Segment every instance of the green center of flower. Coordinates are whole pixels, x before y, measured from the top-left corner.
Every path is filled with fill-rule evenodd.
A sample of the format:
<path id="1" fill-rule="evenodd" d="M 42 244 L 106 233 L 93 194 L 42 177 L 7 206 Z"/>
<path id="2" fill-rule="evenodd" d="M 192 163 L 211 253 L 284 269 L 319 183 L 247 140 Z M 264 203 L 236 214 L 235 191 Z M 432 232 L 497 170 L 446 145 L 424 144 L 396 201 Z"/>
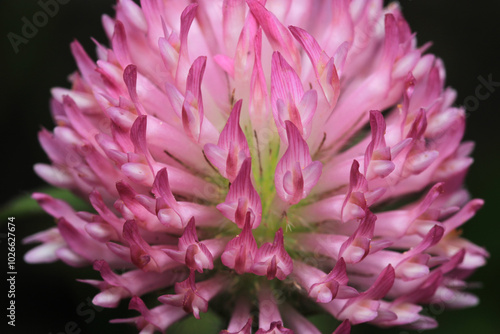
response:
<path id="1" fill-rule="evenodd" d="M 275 170 L 279 160 L 280 154 L 280 139 L 275 128 L 275 124 L 272 124 L 273 128 L 271 133 L 264 130 L 259 131 L 251 130 L 251 127 L 245 127 L 244 131 L 246 135 L 252 159 L 253 182 L 254 186 L 260 197 L 262 206 L 262 218 L 260 226 L 253 231 L 254 237 L 259 245 L 265 242 L 272 242 L 276 231 L 281 227 L 286 231 L 286 211 L 279 204 L 276 192 L 275 181 Z"/>

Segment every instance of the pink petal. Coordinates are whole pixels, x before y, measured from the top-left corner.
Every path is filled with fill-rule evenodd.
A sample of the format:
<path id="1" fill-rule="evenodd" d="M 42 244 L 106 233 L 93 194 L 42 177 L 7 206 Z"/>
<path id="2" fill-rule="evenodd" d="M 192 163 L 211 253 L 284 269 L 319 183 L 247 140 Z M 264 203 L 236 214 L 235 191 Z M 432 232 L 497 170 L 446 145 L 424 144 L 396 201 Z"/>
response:
<path id="1" fill-rule="evenodd" d="M 292 260 L 286 251 L 284 247 L 283 232 L 281 228 L 276 232 L 273 243 L 266 243 L 261 246 L 256 253 L 252 270 L 256 275 L 265 276 L 270 280 L 276 277 L 281 280 L 284 280 L 293 270 L 293 264 Z"/>
<path id="2" fill-rule="evenodd" d="M 227 196 L 224 203 L 217 205 L 217 209 L 219 209 L 223 215 L 237 224 L 239 228 L 243 228 L 247 214 L 247 212 L 250 213 L 250 224 L 252 229 L 257 228 L 260 224 L 262 213 L 262 207 L 259 195 L 253 187 L 251 179 L 251 158 L 247 158 L 243 163 L 237 177 L 231 185 Z"/>
<path id="3" fill-rule="evenodd" d="M 247 217 L 242 232 L 228 243 L 221 257 L 222 263 L 226 266 L 235 270 L 238 274 L 242 274 L 246 272 L 251 272 L 251 269 L 254 263 L 254 258 L 257 251 L 257 244 L 252 233 L 250 218 L 250 212 L 247 212 Z"/>
<path id="4" fill-rule="evenodd" d="M 250 156 L 247 140 L 239 124 L 242 100 L 238 100 L 235 104 L 227 122 L 219 137 L 217 146 L 213 144 L 206 144 L 204 148 L 207 157 L 213 165 L 217 167 L 223 176 L 227 178 L 232 183 L 235 179 L 239 171 L 244 160 Z"/>
<path id="5" fill-rule="evenodd" d="M 306 197 L 317 182 L 321 174 L 322 164 L 316 161 L 312 163 L 308 145 L 301 136 L 298 130 L 292 122 L 286 120 L 286 128 L 289 145 L 284 155 L 278 163 L 275 173 L 275 183 L 277 194 L 285 201 L 292 205 L 297 203 L 302 199 Z"/>

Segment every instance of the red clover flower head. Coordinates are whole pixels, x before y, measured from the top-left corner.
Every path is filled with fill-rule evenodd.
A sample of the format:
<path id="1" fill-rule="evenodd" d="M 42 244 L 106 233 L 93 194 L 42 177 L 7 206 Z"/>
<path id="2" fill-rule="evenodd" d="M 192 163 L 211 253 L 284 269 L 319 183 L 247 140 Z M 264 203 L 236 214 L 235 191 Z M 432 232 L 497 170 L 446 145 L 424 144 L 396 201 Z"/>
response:
<path id="1" fill-rule="evenodd" d="M 349 333 L 352 325 L 367 323 L 382 327 L 403 326 L 416 329 L 436 328 L 438 322 L 422 313 L 423 305 L 438 301 L 451 308 L 477 305 L 477 297 L 465 291 L 465 279 L 484 263 L 489 253 L 460 236 L 459 228 L 484 204 L 481 199 L 471 199 L 462 186 L 474 144 L 462 141 L 465 124 L 464 110 L 453 106 L 456 92 L 444 86 L 445 74 L 441 60 L 426 52 L 428 44 L 419 47 L 397 3 L 384 8 L 381 0 L 216 0 L 141 0 L 140 6 L 131 0 L 119 0 L 115 18 L 103 16 L 103 24 L 110 41 L 108 45 L 96 42 L 97 62 L 75 41 L 70 45 L 79 70 L 71 76 L 72 88 L 53 88 L 51 107 L 56 126 L 52 132 L 43 129 L 38 137 L 52 164 L 36 164 L 36 173 L 53 186 L 66 188 L 87 199 L 94 209 L 89 212 L 77 212 L 64 201 L 38 192 L 33 195 L 43 209 L 55 218 L 58 226 L 29 237 L 26 241 L 42 243 L 24 256 L 29 263 L 62 261 L 74 267 L 93 266 L 103 280 L 83 280 L 99 289 L 92 303 L 111 309 L 126 301 L 137 316 L 113 321 L 134 323 L 141 333 L 163 332 L 182 317 L 198 317 L 210 307 L 227 316 L 227 329 L 220 333 L 311 334 L 321 333 L 304 315 L 313 312 L 327 312 L 340 321 L 334 333 Z"/>

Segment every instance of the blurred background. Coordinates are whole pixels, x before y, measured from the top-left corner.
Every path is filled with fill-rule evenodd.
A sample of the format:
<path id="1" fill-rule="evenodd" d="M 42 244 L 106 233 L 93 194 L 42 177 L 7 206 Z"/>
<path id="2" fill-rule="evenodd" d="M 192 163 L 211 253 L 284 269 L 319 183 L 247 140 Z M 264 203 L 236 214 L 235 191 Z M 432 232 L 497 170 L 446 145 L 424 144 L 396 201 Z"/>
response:
<path id="1" fill-rule="evenodd" d="M 54 16 L 15 52 L 7 37 L 9 31 L 20 35 L 24 17 L 29 19 L 41 9 L 37 1 L 0 1 L 1 62 L 0 119 L 1 124 L 2 170 L 0 233 L 6 233 L 7 216 L 16 216 L 17 265 L 16 298 L 16 328 L 7 328 L 7 333 L 137 333 L 133 326 L 108 324 L 108 319 L 136 316 L 136 311 L 127 311 L 126 302 L 118 309 L 95 309 L 90 302 L 97 290 L 85 284 L 77 282 L 75 278 L 99 278 L 92 269 L 75 269 L 59 263 L 44 265 L 26 265 L 21 258 L 31 246 L 21 245 L 21 238 L 54 225 L 53 220 L 39 211 L 33 201 L 26 199 L 22 205 L 13 205 L 12 199 L 27 197 L 33 191 L 47 186 L 34 173 L 32 167 L 36 162 L 47 162 L 47 158 L 37 142 L 37 133 L 42 127 L 53 128 L 48 106 L 51 88 L 55 86 L 69 87 L 67 76 L 77 69 L 69 50 L 69 43 L 77 38 L 93 57 L 94 46 L 89 37 L 107 43 L 99 20 L 103 12 L 112 15 L 114 0 L 67 1 Z M 500 310 L 498 274 L 500 249 L 500 231 L 498 213 L 500 182 L 500 87 L 494 88 L 489 97 L 473 105 L 477 85 L 481 84 L 480 77 L 500 83 L 500 25 L 498 19 L 500 12 L 500 2 L 484 0 L 476 1 L 402 0 L 401 4 L 404 14 L 417 36 L 420 45 L 432 40 L 434 46 L 428 51 L 442 57 L 447 70 L 447 85 L 454 87 L 458 92 L 457 104 L 469 103 L 466 138 L 477 142 L 473 155 L 475 159 L 465 183 L 473 197 L 485 198 L 486 206 L 464 226 L 464 236 L 481 246 L 486 247 L 491 254 L 488 265 L 474 274 L 470 281 L 482 282 L 481 286 L 474 291 L 481 299 L 480 306 L 470 309 L 444 311 L 438 308 L 427 309 L 428 314 L 437 318 L 440 327 L 428 333 L 498 333 L 500 328 L 499 314 Z M 203 328 L 210 329 L 206 333 L 217 333 L 224 323 L 217 315 L 211 313 L 203 317 Z M 417 333 L 400 329 L 380 330 L 370 326 L 358 326 L 352 333 Z M 169 333 L 202 333 L 200 329 L 194 330 L 189 320 L 172 329 Z M 329 334 L 335 328 L 328 317 L 315 317 L 315 321 Z M 1 253 L 5 254 L 5 235 L 1 235 Z M 6 305 L 6 294 L 2 291 L 2 310 Z M 2 328 L 7 321 L 2 314 Z M 6 255 L 1 260 L 7 262 Z"/>

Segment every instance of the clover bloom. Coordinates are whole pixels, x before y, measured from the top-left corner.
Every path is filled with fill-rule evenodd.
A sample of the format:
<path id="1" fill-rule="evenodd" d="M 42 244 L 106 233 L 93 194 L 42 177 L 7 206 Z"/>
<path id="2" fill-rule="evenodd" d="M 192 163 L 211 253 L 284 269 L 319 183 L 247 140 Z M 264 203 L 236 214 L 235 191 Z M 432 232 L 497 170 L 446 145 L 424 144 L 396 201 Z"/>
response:
<path id="1" fill-rule="evenodd" d="M 192 1 L 154 0 L 119 0 L 115 18 L 104 16 L 102 21 L 110 42 L 108 46 L 96 41 L 97 62 L 75 41 L 70 45 L 79 70 L 71 76 L 72 88 L 53 88 L 51 108 L 56 126 L 52 132 L 43 129 L 38 136 L 52 163 L 35 165 L 35 171 L 50 184 L 76 192 L 92 204 L 92 212 L 75 212 L 65 201 L 38 193 L 33 195 L 43 209 L 55 218 L 58 226 L 27 238 L 27 242 L 42 242 L 24 257 L 31 263 L 62 261 L 74 267 L 93 266 L 103 280 L 82 280 L 100 290 L 92 300 L 96 305 L 112 308 L 128 302 L 132 313 L 112 322 L 133 322 L 141 333 L 163 332 L 182 317 L 199 317 L 211 307 L 227 318 L 227 328 L 220 333 L 295 334 L 321 333 L 305 316 L 315 312 L 327 312 L 340 321 L 334 333 L 348 333 L 352 325 L 367 323 L 382 327 L 403 326 L 416 329 L 436 328 L 438 322 L 423 313 L 423 306 L 436 301 L 454 309 L 478 304 L 478 299 L 467 291 L 466 277 L 483 264 L 489 253 L 460 236 L 459 228 L 484 204 L 481 199 L 471 199 L 462 184 L 470 163 L 473 143 L 461 142 L 465 124 L 464 110 L 453 106 L 456 93 L 444 86 L 445 74 L 441 60 L 426 52 L 428 44 L 419 47 L 397 4 L 384 8 L 381 0 L 319 0 L 315 1 L 247 0 Z"/>

